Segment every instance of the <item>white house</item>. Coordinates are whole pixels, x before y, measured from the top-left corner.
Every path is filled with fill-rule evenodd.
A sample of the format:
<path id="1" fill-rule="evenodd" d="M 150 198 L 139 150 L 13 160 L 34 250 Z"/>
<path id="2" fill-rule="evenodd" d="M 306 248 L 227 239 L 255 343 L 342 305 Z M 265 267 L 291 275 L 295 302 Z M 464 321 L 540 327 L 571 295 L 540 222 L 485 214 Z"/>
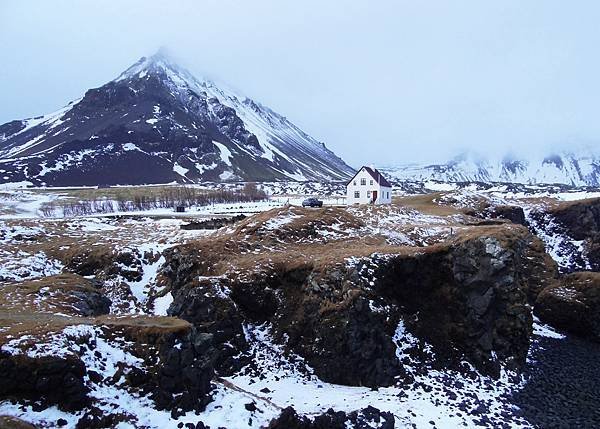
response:
<path id="1" fill-rule="evenodd" d="M 347 184 L 347 204 L 390 204 L 392 197 L 392 186 L 378 170 L 374 168 L 363 166 Z"/>

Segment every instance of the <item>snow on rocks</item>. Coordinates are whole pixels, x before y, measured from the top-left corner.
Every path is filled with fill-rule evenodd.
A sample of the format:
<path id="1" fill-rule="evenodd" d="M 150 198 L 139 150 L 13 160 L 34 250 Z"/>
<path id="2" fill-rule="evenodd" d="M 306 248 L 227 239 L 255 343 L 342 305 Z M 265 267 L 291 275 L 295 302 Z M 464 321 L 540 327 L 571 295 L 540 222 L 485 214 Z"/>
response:
<path id="1" fill-rule="evenodd" d="M 580 240 L 574 240 L 569 234 L 564 227 L 557 222 L 551 214 L 543 212 L 538 208 L 526 208 L 525 213 L 530 229 L 544 242 L 547 252 L 557 263 L 561 269 L 567 271 L 575 268 L 584 269 L 589 269 L 591 268 L 584 242 Z"/>
<path id="2" fill-rule="evenodd" d="M 274 217 L 273 217 L 263 224 L 263 228 L 266 230 L 273 230 L 278 229 L 292 222 L 296 219 L 299 219 L 301 216 L 295 214 L 289 210 L 287 212 L 283 211 L 279 213 Z"/>
<path id="3" fill-rule="evenodd" d="M 534 335 L 540 337 L 545 337 L 559 339 L 563 339 L 567 337 L 550 326 L 541 322 L 538 318 L 534 316 L 533 331 Z"/>
<path id="4" fill-rule="evenodd" d="M 329 409 L 348 412 L 369 406 L 391 412 L 395 417 L 398 427 L 430 428 L 432 424 L 438 427 L 485 426 L 506 424 L 516 428 L 529 427 L 527 422 L 515 415 L 513 407 L 504 397 L 515 387 L 507 373 L 497 380 L 481 376 L 473 379 L 457 372 L 432 370 L 423 375 L 417 375 L 415 382 L 408 386 L 404 385 L 375 389 L 337 385 L 321 381 L 300 357 L 284 352 L 282 346 L 273 342 L 268 325 L 248 326 L 244 329 L 253 357 L 253 363 L 239 374 L 225 378 L 230 384 L 256 397 L 259 405 L 266 400 L 280 408 L 291 406 L 299 413 L 310 416 L 315 416 Z M 399 328 L 396 339 L 400 342 L 411 341 L 403 329 Z M 399 345 L 399 357 L 403 355 Z"/>
<path id="5" fill-rule="evenodd" d="M 245 323 L 244 331 L 252 362 L 242 370 L 223 378 L 214 378 L 213 401 L 199 414 L 190 412 L 174 418 L 169 411 L 159 411 L 151 399 L 131 389 L 123 382 L 110 383 L 85 381 L 96 404 L 105 414 L 120 414 L 126 417 L 119 427 L 167 427 L 200 421 L 212 427 L 244 428 L 265 426 L 288 406 L 293 406 L 298 413 L 312 418 L 330 408 L 348 412 L 371 406 L 394 414 L 398 428 L 413 425 L 418 428 L 443 427 L 531 427 L 513 403 L 511 396 L 525 387 L 522 379 L 502 370 L 499 380 L 483 376 L 472 368 L 466 372 L 435 368 L 426 360 L 431 350 L 406 328 L 412 325 L 399 321 L 392 339 L 392 360 L 396 357 L 412 380 L 401 380 L 389 387 L 371 388 L 345 386 L 324 382 L 305 361 L 274 340 L 271 325 Z M 65 238 L 85 242 L 84 246 L 105 245 L 118 254 L 132 254 L 131 263 L 119 260 L 116 265 L 118 273 L 103 279 L 105 289 L 125 283 L 130 292 L 131 306 L 112 305 L 112 313 L 164 315 L 177 297 L 176 291 L 161 287 L 158 274 L 165 261 L 163 254 L 174 246 L 202 237 L 212 238 L 212 234 L 233 234 L 238 224 L 216 231 L 180 231 L 183 219 L 120 218 L 81 217 L 15 225 L 15 220 L 0 223 L 0 242 L 8 248 L 43 237 L 56 249 L 73 244 L 62 242 Z M 305 210 L 295 207 L 280 208 L 271 216 L 266 214 L 262 223 L 253 218 L 243 225 L 249 228 L 236 237 L 242 241 L 252 236 L 254 226 L 268 235 L 292 228 L 314 215 L 317 220 L 335 213 L 325 224 L 311 223 L 315 228 L 314 235 L 292 239 L 293 243 L 312 244 L 348 238 L 375 237 L 389 245 L 422 247 L 445 240 L 453 229 L 466 219 L 463 215 L 429 214 L 401 205 L 382 208 L 325 208 L 321 210 Z M 24 353 L 30 356 L 68 356 L 78 338 L 94 338 L 95 348 L 82 349 L 78 355 L 88 370 L 101 375 L 102 379 L 110 378 L 122 368 L 141 368 L 144 363 L 133 354 L 127 341 L 118 337 L 106 337 L 101 326 L 75 324 L 46 340 L 29 345 L 31 337 L 13 338 L 2 346 L 2 351 L 11 354 Z M 42 252 L 14 253 L 25 261 L 20 266 L 0 249 L 2 260 L 0 276 L 8 271 L 11 280 L 54 274 L 63 270 L 62 263 Z M 62 412 L 55 407 L 41 409 L 24 404 L 14 405 L 6 401 L 0 403 L 0 413 L 19 416 L 35 424 L 53 426 L 60 417 L 73 427 L 82 414 Z M 285 198 L 257 203 L 216 205 L 199 210 L 198 214 L 250 212 L 261 212 L 285 205 Z M 367 289 L 375 280 L 376 263 L 390 255 L 377 253 L 365 258 L 351 257 L 344 260 L 347 266 L 356 268 Z M 453 200 L 440 196 L 434 204 L 473 205 L 479 198 L 475 191 L 429 183 L 428 187 L 440 192 L 464 195 Z M 211 283 L 218 298 L 229 299 L 231 291 L 224 286 L 220 276 L 195 276 L 191 282 Z M 559 341 L 566 337 L 536 320 L 533 337 Z M 286 236 L 279 241 L 243 250 L 251 253 L 269 253 L 285 251 Z M 393 311 L 374 298 L 368 301 L 368 310 L 381 316 Z M 504 203 L 508 200 L 499 196 L 503 191 L 496 188 L 485 197 Z M 337 212 L 359 219 L 364 224 L 350 225 Z M 415 359 L 413 351 L 417 347 L 423 352 L 421 361 Z M 273 193 L 281 191 L 288 185 L 272 184 Z M 491 256 L 499 252 L 491 245 L 486 250 Z M 20 270 L 26 266 L 35 268 L 30 274 Z M 242 277 L 245 273 L 230 271 L 231 275 Z M 322 187 L 324 191 L 338 192 L 332 187 Z M 539 360 L 528 360 L 528 366 L 536 365 Z M 266 266 L 272 262 L 266 257 L 262 261 Z M 52 241 L 55 234 L 60 234 L 60 240 Z"/>
<path id="6" fill-rule="evenodd" d="M 60 261 L 48 258 L 46 254 L 42 251 L 32 254 L 20 251 L 14 255 L 0 267 L 0 280 L 22 280 L 32 278 L 48 276 L 60 273 L 63 269 L 63 265 Z M 4 257 L 7 255 L 0 255 Z"/>

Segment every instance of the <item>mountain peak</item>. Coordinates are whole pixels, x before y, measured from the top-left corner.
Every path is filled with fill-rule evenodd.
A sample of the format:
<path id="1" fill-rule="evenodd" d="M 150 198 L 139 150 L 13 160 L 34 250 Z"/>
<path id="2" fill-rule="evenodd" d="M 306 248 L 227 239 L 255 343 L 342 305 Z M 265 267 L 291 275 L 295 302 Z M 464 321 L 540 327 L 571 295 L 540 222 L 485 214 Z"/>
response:
<path id="1" fill-rule="evenodd" d="M 118 76 L 114 81 L 117 82 L 136 77 L 142 78 L 149 73 L 160 71 L 170 73 L 190 75 L 189 73 L 179 66 L 173 59 L 166 48 L 161 47 L 156 53 L 148 57 L 142 57 L 135 63 Z"/>
<path id="2" fill-rule="evenodd" d="M 142 58 L 106 85 L 87 91 L 82 99 L 57 113 L 32 120 L 17 121 L 0 126 L 0 162 L 4 171 L 0 181 L 29 181 L 33 183 L 58 185 L 129 184 L 242 180 L 260 181 L 283 180 L 345 180 L 353 171 L 339 157 L 279 114 L 231 89 L 203 78 L 197 78 L 175 62 L 164 48 L 152 55 Z"/>
<path id="3" fill-rule="evenodd" d="M 510 153 L 502 157 L 498 156 L 485 157 L 478 160 L 470 158 L 454 159 L 448 162 L 439 164 L 402 166 L 384 169 L 386 173 L 398 180 L 437 180 L 447 182 L 460 182 L 467 181 L 536 184 L 540 183 L 553 184 L 562 184 L 574 186 L 591 186 L 596 187 L 600 185 L 600 157 L 590 150 L 582 149 L 568 151 L 550 152 L 546 155 L 540 154 L 527 156 L 519 156 Z"/>
<path id="4" fill-rule="evenodd" d="M 173 57 L 172 56 L 168 48 L 164 46 L 161 46 L 154 55 L 153 54 L 150 58 L 157 60 L 163 59 L 164 60 L 169 60 Z"/>

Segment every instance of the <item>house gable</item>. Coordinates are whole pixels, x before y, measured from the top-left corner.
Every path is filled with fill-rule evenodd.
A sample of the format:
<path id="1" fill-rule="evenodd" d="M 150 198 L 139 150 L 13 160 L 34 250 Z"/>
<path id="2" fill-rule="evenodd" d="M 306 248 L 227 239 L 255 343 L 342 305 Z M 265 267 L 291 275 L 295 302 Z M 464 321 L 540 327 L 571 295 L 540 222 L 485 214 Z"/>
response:
<path id="1" fill-rule="evenodd" d="M 375 181 L 378 184 L 382 187 L 392 188 L 392 186 L 384 176 L 376 169 L 365 166 L 362 166 L 351 179 L 347 182 L 346 186 L 352 184 L 355 179 L 363 170 L 367 172 Z"/>
<path id="2" fill-rule="evenodd" d="M 368 167 L 362 166 L 347 184 L 346 189 L 346 200 L 347 204 L 391 204 L 391 198 L 392 188 L 388 181 L 376 170 Z"/>

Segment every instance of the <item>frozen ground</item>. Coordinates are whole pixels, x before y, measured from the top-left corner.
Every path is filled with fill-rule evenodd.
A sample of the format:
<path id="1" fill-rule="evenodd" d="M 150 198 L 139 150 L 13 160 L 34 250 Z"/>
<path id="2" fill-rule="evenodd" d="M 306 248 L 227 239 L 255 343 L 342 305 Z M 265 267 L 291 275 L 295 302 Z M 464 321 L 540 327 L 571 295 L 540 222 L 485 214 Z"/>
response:
<path id="1" fill-rule="evenodd" d="M 281 346 L 272 342 L 268 325 L 246 325 L 246 335 L 253 351 L 253 364 L 235 376 L 214 380 L 214 400 L 200 416 L 189 413 L 175 420 L 166 412 L 156 410 L 151 400 L 130 392 L 123 386 L 94 385 L 92 396 L 101 409 L 117 410 L 132 417 L 118 427 L 167 427 L 201 420 L 210 427 L 245 428 L 263 427 L 290 404 L 300 413 L 312 416 L 330 409 L 350 411 L 371 405 L 395 415 L 397 427 L 532 427 L 508 398 L 526 382 L 506 373 L 497 381 L 482 376 L 472 379 L 450 371 L 431 370 L 425 375 L 419 375 L 410 389 L 395 387 L 372 389 L 337 385 L 321 382 L 298 356 L 285 355 Z M 133 213 L 127 218 L 99 215 L 60 219 L 41 219 L 40 207 L 46 202 L 62 198 L 60 190 L 33 191 L 28 189 L 6 188 L 0 190 L 0 283 L 42 277 L 62 272 L 65 266 L 52 255 L 57 251 L 70 246 L 107 247 L 115 251 L 133 253 L 141 271 L 141 280 L 129 280 L 120 274 L 106 280 L 110 284 L 126 283 L 131 293 L 124 297 L 116 293 L 109 297 L 114 301 L 110 311 L 115 315 L 136 314 L 164 315 L 173 298 L 168 294 L 162 295 L 161 286 L 156 283 L 156 275 L 164 260 L 162 253 L 173 246 L 218 232 L 180 229 L 190 219 L 227 215 L 259 213 L 276 207 L 300 204 L 305 197 L 315 195 L 324 199 L 326 205 L 344 205 L 344 200 L 339 187 L 304 186 L 270 184 L 265 186 L 272 195 L 268 201 L 238 204 L 218 204 L 195 208 L 181 215 L 162 209 Z M 347 210 L 364 218 L 367 226 L 361 230 L 330 230 L 322 233 L 342 240 L 347 234 L 380 233 L 393 243 L 421 246 L 445 237 L 464 220 L 460 213 L 438 214 L 406 206 L 378 209 L 354 207 Z M 468 207 L 483 198 L 496 204 L 515 204 L 530 210 L 551 200 L 568 201 L 600 196 L 599 192 L 585 191 L 552 192 L 542 187 L 514 191 L 502 185 L 485 189 L 432 182 L 423 187 L 436 193 L 433 202 L 448 206 Z M 3 345 L 2 350 L 9 353 L 60 353 L 81 334 L 97 336 L 102 362 L 90 349 L 81 356 L 87 367 L 111 377 L 120 361 L 136 367 L 136 358 L 129 353 L 123 340 L 105 337 L 99 327 L 75 324 L 66 328 L 48 341 L 23 351 L 15 347 L 19 340 Z M 0 413 L 22 417 L 42 427 L 53 427 L 59 418 L 65 419 L 68 427 L 73 427 L 81 414 L 61 412 L 54 407 L 42 410 L 6 401 L 0 404 Z M 563 335 L 537 322 L 534 326 L 534 341 L 544 338 L 562 341 Z M 399 327 L 396 338 L 398 357 L 402 357 L 403 345 L 414 340 Z M 265 226 L 266 230 L 281 228 L 295 219 L 291 216 Z M 258 411 L 248 411 L 243 404 L 256 403 Z M 553 237 L 542 237 L 552 250 Z M 406 191 L 398 189 L 396 195 L 407 195 Z M 560 264 L 562 256 L 551 252 Z M 537 364 L 533 357 L 528 362 L 532 367 Z"/>
<path id="2" fill-rule="evenodd" d="M 156 410 L 148 398 L 128 393 L 124 386 L 96 385 L 90 383 L 94 403 L 100 408 L 130 416 L 131 421 L 120 424 L 119 428 L 148 427 L 157 428 L 174 427 L 179 423 L 202 422 L 212 427 L 226 427 L 232 429 L 263 428 L 287 406 L 292 406 L 300 413 L 313 416 L 331 409 L 347 411 L 373 406 L 394 415 L 397 427 L 429 428 L 434 427 L 495 427 L 528 428 L 533 426 L 523 418 L 509 398 L 512 393 L 519 390 L 525 382 L 506 372 L 498 381 L 481 376 L 474 379 L 452 371 L 431 370 L 427 375 L 419 375 L 411 388 L 392 387 L 375 389 L 335 385 L 320 381 L 299 357 L 284 354 L 281 346 L 272 342 L 268 326 L 246 326 L 246 334 L 251 344 L 254 357 L 253 365 L 236 376 L 216 380 L 213 393 L 214 401 L 200 414 L 189 413 L 173 420 L 168 412 Z M 105 340 L 99 328 L 81 325 L 66 328 L 46 345 L 37 344 L 25 353 L 34 356 L 59 355 L 80 335 L 93 335 L 102 358 L 89 349 L 82 356 L 87 368 L 109 377 L 115 374 L 118 365 L 125 363 L 134 366 L 139 364 L 138 359 L 128 353 L 122 339 Z M 61 412 L 55 406 L 44 410 L 35 410 L 30 406 L 24 406 L 3 402 L 0 406 L 0 413 L 21 417 L 41 427 L 52 427 L 59 418 L 65 419 L 71 428 L 82 414 Z M 560 339 L 565 337 L 550 328 L 536 323 L 534 341 L 544 338 Z M 402 343 L 411 339 L 398 336 L 398 354 L 402 353 Z M 252 403 L 256 404 L 256 411 L 250 411 L 243 406 Z M 12 343 L 1 349 L 10 352 Z M 528 364 L 535 367 L 536 361 L 531 359 Z"/>

